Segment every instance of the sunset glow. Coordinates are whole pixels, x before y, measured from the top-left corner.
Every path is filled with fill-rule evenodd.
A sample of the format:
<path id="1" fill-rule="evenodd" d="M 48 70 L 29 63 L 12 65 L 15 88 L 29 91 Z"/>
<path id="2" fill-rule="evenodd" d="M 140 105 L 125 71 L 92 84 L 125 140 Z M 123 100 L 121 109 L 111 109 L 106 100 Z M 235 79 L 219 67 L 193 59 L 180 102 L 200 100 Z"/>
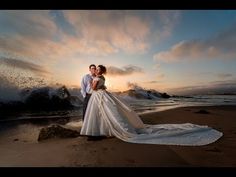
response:
<path id="1" fill-rule="evenodd" d="M 27 72 L 27 76 L 37 76 L 70 86 L 76 86 L 80 87 L 80 83 L 83 76 L 89 72 L 88 67 L 91 64 L 102 64 L 106 66 L 108 70 L 106 77 L 106 84 L 109 90 L 116 91 L 123 91 L 129 89 L 129 82 L 144 88 L 173 93 L 179 89 L 189 87 L 195 88 L 200 86 L 207 87 L 227 85 L 236 88 L 236 11 L 232 10 L 186 10 L 182 11 L 170 10 L 139 10 L 131 11 L 123 10 L 119 11 L 97 10 L 99 11 L 87 10 L 62 10 L 42 11 L 34 10 L 30 11 L 18 10 L 0 10 L 0 69 L 3 73 L 6 68 L 17 73 L 17 69 Z"/>

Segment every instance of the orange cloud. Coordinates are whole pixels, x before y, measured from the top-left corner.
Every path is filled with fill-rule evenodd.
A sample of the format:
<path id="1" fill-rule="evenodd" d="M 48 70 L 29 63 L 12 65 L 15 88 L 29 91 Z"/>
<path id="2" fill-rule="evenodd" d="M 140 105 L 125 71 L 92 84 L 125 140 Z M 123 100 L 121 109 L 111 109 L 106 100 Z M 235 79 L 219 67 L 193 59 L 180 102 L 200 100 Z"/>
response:
<path id="1" fill-rule="evenodd" d="M 84 40 L 88 43 L 94 44 L 94 46 L 97 46 L 96 43 L 103 43 L 105 42 L 107 46 L 109 45 L 114 50 L 109 50 L 114 52 L 121 51 L 129 53 L 143 53 L 148 49 L 148 45 L 147 38 L 150 32 L 149 23 L 145 21 L 139 17 L 131 15 L 126 14 L 125 16 L 123 12 L 107 11 L 64 11 L 64 14 L 68 21 L 74 26 L 76 30 L 78 35 L 80 36 L 80 40 Z"/>
<path id="2" fill-rule="evenodd" d="M 170 62 L 174 62 L 183 60 L 187 59 L 191 60 L 192 59 L 217 59 L 215 58 L 222 59 L 233 59 L 236 57 L 236 53 L 234 47 L 232 47 L 236 45 L 236 39 L 235 41 L 234 37 L 236 34 L 236 25 L 233 25 L 233 26 L 225 31 L 222 32 L 215 37 L 210 38 L 205 40 L 197 40 L 182 41 L 176 44 L 166 51 L 162 51 L 154 55 L 153 57 L 155 61 Z"/>
<path id="3" fill-rule="evenodd" d="M 48 11 L 38 11 L 34 10 L 30 11 L 18 11 L 0 11 L 0 24 L 5 24 L 1 27 L 9 32 L 2 33 L 1 30 L 0 43 L 0 53 L 10 53 L 19 57 L 24 57 L 41 61 L 53 62 L 56 60 L 71 58 L 77 55 L 98 56 L 106 56 L 120 52 L 124 52 L 130 54 L 141 54 L 147 51 L 149 47 L 148 38 L 150 38 L 151 32 L 150 33 L 151 20 L 145 20 L 140 16 L 124 11 L 63 11 L 65 18 L 75 29 L 77 35 L 73 36 L 69 35 L 59 28 L 53 18 Z M 180 13 L 177 11 L 157 11 L 156 15 L 160 16 L 160 20 L 164 25 L 162 32 L 169 31 L 173 28 L 174 20 L 178 19 Z"/>
<path id="4" fill-rule="evenodd" d="M 220 52 L 220 50 L 213 46 L 209 46 L 203 42 L 199 41 L 182 41 L 173 46 L 170 50 L 160 52 L 154 55 L 154 60 L 158 61 L 169 62 L 174 62 L 186 59 L 192 59 L 213 58 L 218 57 L 223 55 L 224 54 Z"/>
<path id="5" fill-rule="evenodd" d="M 165 74 L 158 74 L 157 77 L 157 79 L 161 79 L 165 77 Z"/>
<path id="6" fill-rule="evenodd" d="M 134 73 L 143 73 L 143 69 L 139 67 L 131 65 L 127 65 L 129 66 L 124 66 L 123 68 L 119 68 L 114 66 L 109 66 L 107 69 L 107 74 L 113 76 L 119 76 L 130 75 Z"/>

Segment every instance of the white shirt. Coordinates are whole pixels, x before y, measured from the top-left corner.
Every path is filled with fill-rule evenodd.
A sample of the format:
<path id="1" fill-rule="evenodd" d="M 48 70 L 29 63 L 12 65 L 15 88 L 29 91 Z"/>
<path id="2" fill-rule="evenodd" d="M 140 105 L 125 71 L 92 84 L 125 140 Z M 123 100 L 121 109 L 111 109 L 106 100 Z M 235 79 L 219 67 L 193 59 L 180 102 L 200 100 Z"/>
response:
<path id="1" fill-rule="evenodd" d="M 81 93 L 84 99 L 86 95 L 86 93 L 91 94 L 92 92 L 92 90 L 90 86 L 90 83 L 93 79 L 95 77 L 90 74 L 86 74 L 82 79 L 81 84 Z"/>

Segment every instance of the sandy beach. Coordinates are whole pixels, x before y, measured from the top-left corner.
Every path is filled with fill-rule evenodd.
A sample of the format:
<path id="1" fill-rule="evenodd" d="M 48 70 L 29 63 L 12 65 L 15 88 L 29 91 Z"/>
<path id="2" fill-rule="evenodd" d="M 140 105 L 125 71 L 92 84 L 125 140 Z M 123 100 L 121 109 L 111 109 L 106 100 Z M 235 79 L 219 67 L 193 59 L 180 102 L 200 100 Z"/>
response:
<path id="1" fill-rule="evenodd" d="M 133 144 L 124 142 L 114 137 L 95 141 L 87 141 L 87 137 L 81 136 L 76 138 L 58 139 L 51 139 L 40 142 L 37 141 L 38 134 L 41 127 L 29 124 L 23 124 L 8 130 L 0 132 L 0 167 L 236 167 L 236 106 L 209 106 L 207 107 L 190 107 L 180 108 L 159 112 L 145 114 L 141 115 L 142 120 L 147 124 L 182 123 L 192 123 L 202 125 L 207 125 L 221 131 L 224 135 L 217 141 L 209 145 L 192 147 L 186 146 L 162 145 Z M 205 110 L 209 113 L 196 113 L 201 109 Z"/>

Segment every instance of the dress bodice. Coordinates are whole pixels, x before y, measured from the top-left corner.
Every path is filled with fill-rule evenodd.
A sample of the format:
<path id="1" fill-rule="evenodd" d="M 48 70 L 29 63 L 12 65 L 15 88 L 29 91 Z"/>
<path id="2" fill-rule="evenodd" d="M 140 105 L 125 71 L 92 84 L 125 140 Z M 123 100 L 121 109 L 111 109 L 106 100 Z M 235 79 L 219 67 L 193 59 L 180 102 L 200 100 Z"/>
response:
<path id="1" fill-rule="evenodd" d="M 98 89 L 103 89 L 105 85 L 105 80 L 104 76 L 96 76 L 94 79 L 94 81 L 98 81 L 97 88 Z"/>

